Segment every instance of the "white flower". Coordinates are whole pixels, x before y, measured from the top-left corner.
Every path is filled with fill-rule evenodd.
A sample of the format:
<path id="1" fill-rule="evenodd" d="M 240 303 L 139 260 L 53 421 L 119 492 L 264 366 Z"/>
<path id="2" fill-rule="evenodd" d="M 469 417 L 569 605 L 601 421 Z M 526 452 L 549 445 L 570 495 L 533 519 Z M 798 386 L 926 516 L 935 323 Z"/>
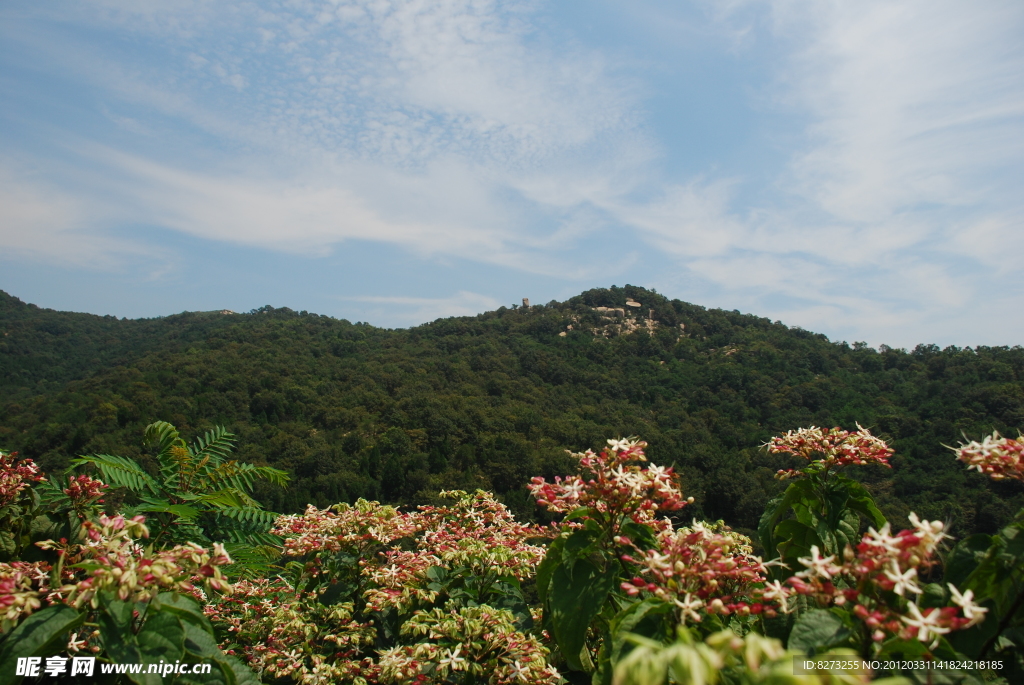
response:
<path id="1" fill-rule="evenodd" d="M 892 570 L 885 570 L 884 572 L 886 577 L 895 583 L 893 590 L 896 594 L 902 596 L 908 591 L 915 594 L 921 594 L 922 590 L 919 588 L 914 580 L 917 576 L 917 572 L 916 568 L 911 568 L 901 574 L 897 563 L 894 560 L 891 564 Z"/>
<path id="2" fill-rule="evenodd" d="M 977 624 L 983 621 L 988 609 L 977 605 L 973 602 L 973 590 L 968 590 L 962 594 L 959 591 L 953 584 L 947 584 L 950 591 L 953 602 L 962 608 L 964 616 L 970 622 L 964 627 L 969 627 Z"/>
<path id="3" fill-rule="evenodd" d="M 940 611 L 934 608 L 927 616 L 923 616 L 916 604 L 909 604 L 908 607 L 911 617 L 903 616 L 900 619 L 910 627 L 917 629 L 917 639 L 921 642 L 926 642 L 934 635 L 935 638 L 929 647 L 934 648 L 938 645 L 939 637 L 944 634 L 949 633 L 951 629 L 949 627 L 939 625 L 938 622 L 941 618 Z"/>
<path id="4" fill-rule="evenodd" d="M 512 666 L 513 673 L 512 674 L 517 679 L 523 682 L 530 682 L 528 677 L 530 673 L 528 668 L 521 665 L 519 660 L 516 660 Z"/>
<path id="5" fill-rule="evenodd" d="M 884 549 L 888 552 L 893 553 L 900 551 L 898 539 L 890 535 L 891 528 L 887 521 L 878 532 L 872 527 L 869 528 L 862 541 L 870 546 Z"/>
<path id="6" fill-rule="evenodd" d="M 466 659 L 462 657 L 458 656 L 461 650 L 462 646 L 461 644 L 456 647 L 454 651 L 450 649 L 446 649 L 445 652 L 438 661 L 439 666 L 443 668 L 450 668 L 453 670 L 460 670 L 460 664 L 464 663 Z"/>
<path id="7" fill-rule="evenodd" d="M 829 579 L 841 570 L 833 564 L 836 555 L 832 555 L 826 558 L 821 558 L 818 546 L 811 546 L 811 557 L 802 557 L 797 560 L 809 570 L 797 574 L 798 577 L 805 577 L 817 575 Z"/>
<path id="8" fill-rule="evenodd" d="M 612 451 L 624 451 L 630 449 L 635 443 L 627 438 L 624 438 L 619 440 L 613 439 L 608 439 L 607 441 Z"/>
<path id="9" fill-rule="evenodd" d="M 916 530 L 916 534 L 921 538 L 927 552 L 931 553 L 942 540 L 951 537 L 943 533 L 944 524 L 939 521 L 934 521 L 920 520 L 913 511 L 907 517 Z"/>
<path id="10" fill-rule="evenodd" d="M 691 594 L 687 592 L 683 600 L 675 599 L 674 602 L 682 611 L 681 617 L 684 626 L 688 618 L 694 622 L 699 622 L 703 619 L 697 612 L 703 605 L 703 601 L 698 598 L 693 598 Z"/>
<path id="11" fill-rule="evenodd" d="M 773 600 L 777 599 L 783 601 L 788 598 L 791 592 L 790 590 L 782 585 L 781 581 L 776 580 L 776 581 L 767 582 L 761 597 L 766 600 Z"/>

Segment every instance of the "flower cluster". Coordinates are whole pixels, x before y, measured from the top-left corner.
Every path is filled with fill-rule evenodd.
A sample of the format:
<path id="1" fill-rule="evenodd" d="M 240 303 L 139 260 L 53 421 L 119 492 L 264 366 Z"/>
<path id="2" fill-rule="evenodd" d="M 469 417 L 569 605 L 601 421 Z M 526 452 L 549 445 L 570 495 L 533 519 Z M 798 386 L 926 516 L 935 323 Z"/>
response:
<path id="1" fill-rule="evenodd" d="M 646 460 L 643 450 L 648 443 L 632 438 L 608 441 L 609 445 L 599 455 L 590 450 L 577 454 L 569 453 L 580 462 L 582 474 L 564 478 L 556 477 L 554 484 L 536 476 L 528 487 L 538 503 L 553 512 L 566 513 L 582 507 L 604 514 L 624 515 L 639 523 L 652 523 L 657 512 L 668 512 L 677 510 L 692 502 L 692 498 L 684 499 L 672 468 L 651 465 L 644 469 L 640 464 Z"/>
<path id="2" fill-rule="evenodd" d="M 521 580 L 531 577 L 546 551 L 528 540 L 547 535 L 543 529 L 518 523 L 506 507 L 485 492 L 441 492 L 452 504 L 421 507 L 413 514 L 364 500 L 323 511 L 310 506 L 304 514 L 278 517 L 274 532 L 284 537 L 285 556 L 300 557 L 303 563 L 297 580 L 239 581 L 233 594 L 207 606 L 207 616 L 231 635 L 222 646 L 243 656 L 252 667 L 275 678 L 286 677 L 308 684 L 335 682 L 374 683 L 414 669 L 420 682 L 443 667 L 422 657 L 439 646 L 432 642 L 398 647 L 374 660 L 378 618 L 372 613 L 393 611 L 401 617 L 422 615 L 414 610 L 448 601 L 447 590 L 437 579 L 458 583 L 474 577 L 491 589 L 510 577 Z M 480 639 L 492 640 L 505 651 L 492 653 L 485 649 L 490 666 L 524 674 L 526 681 L 506 678 L 500 682 L 544 682 L 545 655 L 533 641 L 514 629 L 511 618 L 493 623 L 494 608 L 480 606 L 473 609 L 480 616 L 463 616 L 456 607 L 438 610 L 463 622 L 466 628 L 490 627 Z M 461 664 L 471 646 L 468 641 L 462 648 L 452 643 L 452 664 Z M 351 588 L 349 596 L 328 599 L 324 591 L 342 586 Z M 418 637 L 409 620 L 402 635 Z"/>
<path id="3" fill-rule="evenodd" d="M 981 623 L 987 610 L 974 604 L 972 591 L 961 594 L 954 586 L 948 585 L 954 606 L 921 608 L 916 600 L 924 593 L 918 583 L 919 571 L 936 563 L 934 556 L 939 543 L 948 537 L 943 531 L 943 523 L 936 521 L 922 521 L 912 512 L 909 518 L 914 527 L 891 536 L 889 523 L 877 531 L 870 527 L 855 550 L 848 547 L 841 564 L 834 555 L 822 557 L 818 548 L 812 547 L 810 556 L 798 559 L 806 569 L 786 581 L 796 593 L 814 598 L 821 605 L 853 605 L 852 612 L 872 630 L 872 638 L 876 643 L 894 635 L 935 645 L 941 635 Z"/>
<path id="4" fill-rule="evenodd" d="M 82 545 L 69 545 L 65 542 L 46 541 L 38 544 L 44 549 L 56 549 L 62 555 L 62 568 L 75 569 L 86 578 L 73 580 L 50 592 L 49 601 L 62 601 L 77 608 L 87 605 L 95 609 L 99 604 L 100 592 L 111 591 L 124 601 L 148 601 L 162 591 L 190 591 L 196 579 L 217 592 L 230 592 L 231 588 L 220 569 L 232 561 L 220 543 L 214 543 L 212 553 L 193 542 L 166 550 L 154 551 L 143 549 L 136 539 L 148 537 L 149 532 L 141 515 L 128 520 L 122 516 L 108 517 L 102 514 L 97 522 L 87 521 L 82 524 L 88 540 Z"/>
<path id="5" fill-rule="evenodd" d="M 420 506 L 415 518 L 419 534 L 415 539 L 415 551 L 394 549 L 383 552 L 384 564 L 371 559 L 362 560 L 363 572 L 374 584 L 365 594 L 368 606 L 377 611 L 389 606 L 406 609 L 417 601 L 433 602 L 439 594 L 428 587 L 427 572 L 431 567 L 463 567 L 477 575 L 511 576 L 521 580 L 531 576 L 545 554 L 545 548 L 528 543 L 528 539 L 546 536 L 546 532 L 536 527 L 518 523 L 504 505 L 496 501 L 490 493 L 478 490 L 474 495 L 459 490 L 440 492 L 441 497 L 456 500 L 449 506 Z"/>
<path id="6" fill-rule="evenodd" d="M 554 685 L 561 681 L 557 670 L 547 663 L 547 650 L 536 638 L 525 634 L 515 628 L 513 615 L 508 611 L 482 606 L 453 610 L 435 609 L 417 612 L 402 628 L 402 634 L 420 640 L 413 645 L 399 646 L 382 653 L 380 661 L 382 683 L 438 683 L 488 682 L 497 685 L 527 684 L 532 685 Z"/>
<path id="7" fill-rule="evenodd" d="M 441 492 L 439 496 L 456 500 L 454 504 L 442 507 L 426 506 L 419 507 L 423 533 L 417 544 L 422 549 L 440 557 L 444 564 L 468 567 L 478 572 L 496 572 L 513 576 L 521 581 L 531 575 L 544 556 L 546 548 L 528 543 L 529 539 L 547 537 L 549 533 L 537 527 L 518 523 L 507 507 L 496 500 L 490 493 L 480 490 L 473 494 L 457 490 Z"/>
<path id="8" fill-rule="evenodd" d="M 979 442 L 973 441 L 955 449 L 957 458 L 969 467 L 989 476 L 994 480 L 1012 479 L 1024 481 L 1024 440 L 1003 437 L 996 431 Z"/>
<path id="9" fill-rule="evenodd" d="M 50 574 L 50 565 L 44 562 L 31 563 L 16 561 L 9 563 L 0 563 L 0 613 L 0 629 L 5 633 L 23 618 L 41 607 L 41 599 L 48 590 Z"/>
<path id="10" fill-rule="evenodd" d="M 372 646 L 376 633 L 371 624 L 354 620 L 352 603 L 341 603 L 326 607 L 314 593 L 296 593 L 289 584 L 279 579 L 239 580 L 231 595 L 205 606 L 204 611 L 213 622 L 226 628 L 230 636 L 225 645 L 227 653 L 242 656 L 258 672 L 276 678 L 289 677 L 305 685 L 318 685 L 339 682 L 350 682 L 360 685 L 376 681 L 377 666 L 361 656 L 365 649 Z"/>
<path id="11" fill-rule="evenodd" d="M 426 586 L 427 571 L 432 567 L 442 565 L 441 559 L 434 555 L 420 551 L 390 550 L 384 553 L 385 561 L 382 565 L 374 560 L 361 560 L 362 573 L 372 584 L 364 593 L 367 608 L 374 611 L 382 611 L 389 607 L 406 610 L 417 602 L 433 603 L 436 599 L 439 593 Z"/>
<path id="12" fill-rule="evenodd" d="M 401 512 L 393 507 L 360 499 L 353 505 L 339 504 L 329 509 L 322 510 L 310 505 L 303 515 L 283 515 L 277 519 L 272 533 L 286 538 L 284 544 L 285 555 L 301 556 L 313 553 L 347 551 L 361 554 L 378 545 L 385 545 L 414 534 L 421 529 L 417 516 Z"/>
<path id="13" fill-rule="evenodd" d="M 829 429 L 814 427 L 792 430 L 781 436 L 774 437 L 765 445 L 770 453 L 794 455 L 812 462 L 817 468 L 826 472 L 847 465 L 859 465 L 876 464 L 892 468 L 888 461 L 894 452 L 883 440 L 874 436 L 858 424 L 858 430 L 854 433 L 837 427 Z M 800 474 L 802 470 L 792 469 L 781 469 L 776 473 L 776 478 L 785 479 Z"/>
<path id="14" fill-rule="evenodd" d="M 0 452 L 0 508 L 15 501 L 20 493 L 33 483 L 46 480 L 35 463 L 30 459 L 15 461 L 16 453 L 8 453 Z"/>
<path id="15" fill-rule="evenodd" d="M 92 478 L 87 475 L 82 474 L 69 478 L 68 487 L 63 490 L 75 507 L 80 507 L 102 503 L 104 491 L 110 487 L 100 480 Z"/>
<path id="16" fill-rule="evenodd" d="M 674 605 L 681 623 L 702 621 L 704 612 L 725 615 L 738 614 L 742 616 L 763 613 L 770 617 L 776 615 L 777 608 L 784 609 L 788 589 L 765 587 L 766 569 L 760 558 L 753 555 L 749 538 L 732 531 L 720 523 L 710 524 L 694 521 L 692 527 L 661 530 L 657 537 L 657 549 L 639 550 L 639 559 L 626 555 L 623 559 L 641 565 L 640 575 L 620 586 L 628 595 L 635 596 L 644 591 Z M 621 535 L 618 541 L 628 543 Z"/>

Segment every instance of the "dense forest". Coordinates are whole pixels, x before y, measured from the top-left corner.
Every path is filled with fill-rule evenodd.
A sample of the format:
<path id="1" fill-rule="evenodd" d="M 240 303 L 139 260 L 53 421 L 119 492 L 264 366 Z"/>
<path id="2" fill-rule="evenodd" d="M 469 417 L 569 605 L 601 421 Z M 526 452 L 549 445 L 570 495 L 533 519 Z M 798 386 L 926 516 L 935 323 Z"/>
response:
<path id="1" fill-rule="evenodd" d="M 569 300 L 439 320 L 410 329 L 391 330 L 268 305 L 245 314 L 202 311 L 139 321 L 41 309 L 0 291 L 0 448 L 19 452 L 53 473 L 81 454 L 116 453 L 154 464 L 142 448 L 142 429 L 154 420 L 167 420 L 188 436 L 221 424 L 238 436 L 238 458 L 290 471 L 293 480 L 286 489 L 264 484 L 258 499 L 283 513 L 362 497 L 400 504 L 432 502 L 441 488 L 489 488 L 522 517 L 541 516 L 524 487 L 532 476 L 553 477 L 571 469 L 565 449 L 597 448 L 609 437 L 639 435 L 650 444 L 649 459 L 679 469 L 685 492 L 697 501 L 687 514 L 754 530 L 767 501 L 783 488 L 772 474 L 792 463 L 761 448 L 772 436 L 802 426 L 866 426 L 896 448 L 891 470 L 877 467 L 857 470 L 887 516 L 900 524 L 909 511 L 950 522 L 954 534 L 995 531 L 1024 505 L 1024 489 L 1019 482 L 993 482 L 956 464 L 947 446 L 997 430 L 1015 437 L 1024 423 L 1024 350 L 1017 346 L 964 348 L 921 345 L 910 351 L 831 342 L 825 336 L 738 312 L 705 309 L 637 287 L 594 289 Z"/>

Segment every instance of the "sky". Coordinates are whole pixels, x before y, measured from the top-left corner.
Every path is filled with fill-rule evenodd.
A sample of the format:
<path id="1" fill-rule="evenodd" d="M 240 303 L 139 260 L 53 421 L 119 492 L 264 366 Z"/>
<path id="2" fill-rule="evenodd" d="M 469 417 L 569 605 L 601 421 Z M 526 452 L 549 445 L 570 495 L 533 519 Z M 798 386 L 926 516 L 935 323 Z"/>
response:
<path id="1" fill-rule="evenodd" d="M 268 304 L 391 327 L 408 327 L 445 316 L 470 315 L 520 302 L 564 300 L 589 288 L 633 284 L 700 305 L 752 313 L 842 340 L 894 347 L 1024 345 L 1024 4 L 1016 0 L 858 0 L 534 1 L 456 0 L 73 0 L 7 0 L 0 5 L 0 289 L 41 307 L 133 318 L 226 308 L 242 312 Z"/>

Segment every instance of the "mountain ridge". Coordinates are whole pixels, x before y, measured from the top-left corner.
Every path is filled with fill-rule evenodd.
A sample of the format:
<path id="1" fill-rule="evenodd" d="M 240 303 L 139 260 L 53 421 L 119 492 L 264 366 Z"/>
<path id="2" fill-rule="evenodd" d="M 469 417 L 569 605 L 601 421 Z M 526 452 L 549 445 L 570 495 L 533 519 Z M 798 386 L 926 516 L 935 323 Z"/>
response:
<path id="1" fill-rule="evenodd" d="M 805 425 L 865 425 L 891 439 L 898 452 L 892 472 L 870 471 L 862 475 L 890 516 L 898 518 L 913 509 L 932 518 L 949 518 L 964 532 L 994 529 L 1024 502 L 1021 487 L 988 483 L 963 472 L 943 446 L 996 429 L 1007 432 L 1024 425 L 1024 351 L 1019 347 L 944 348 L 923 344 L 910 351 L 831 342 L 823 335 L 734 311 L 710 310 L 634 286 L 589 290 L 566 301 L 440 319 L 407 329 L 388 329 L 272 306 L 226 317 L 216 311 L 134 320 L 44 310 L 0 293 L 0 447 L 19 450 L 53 470 L 78 453 L 107 452 L 143 457 L 140 428 L 152 420 L 169 420 L 188 434 L 222 423 L 239 435 L 239 458 L 289 469 L 296 477 L 289 491 L 262 493 L 274 509 L 290 511 L 362 496 L 409 504 L 425 501 L 443 487 L 490 487 L 522 515 L 535 515 L 523 486 L 532 475 L 554 476 L 570 468 L 563 451 L 597 447 L 606 438 L 638 433 L 650 442 L 653 462 L 676 465 L 697 502 L 695 513 L 748 529 L 778 485 L 771 476 L 783 464 L 758 448 L 772 435 Z M 620 316 L 628 298 L 642 305 Z M 622 329 L 627 318 L 639 322 L 631 333 Z"/>

